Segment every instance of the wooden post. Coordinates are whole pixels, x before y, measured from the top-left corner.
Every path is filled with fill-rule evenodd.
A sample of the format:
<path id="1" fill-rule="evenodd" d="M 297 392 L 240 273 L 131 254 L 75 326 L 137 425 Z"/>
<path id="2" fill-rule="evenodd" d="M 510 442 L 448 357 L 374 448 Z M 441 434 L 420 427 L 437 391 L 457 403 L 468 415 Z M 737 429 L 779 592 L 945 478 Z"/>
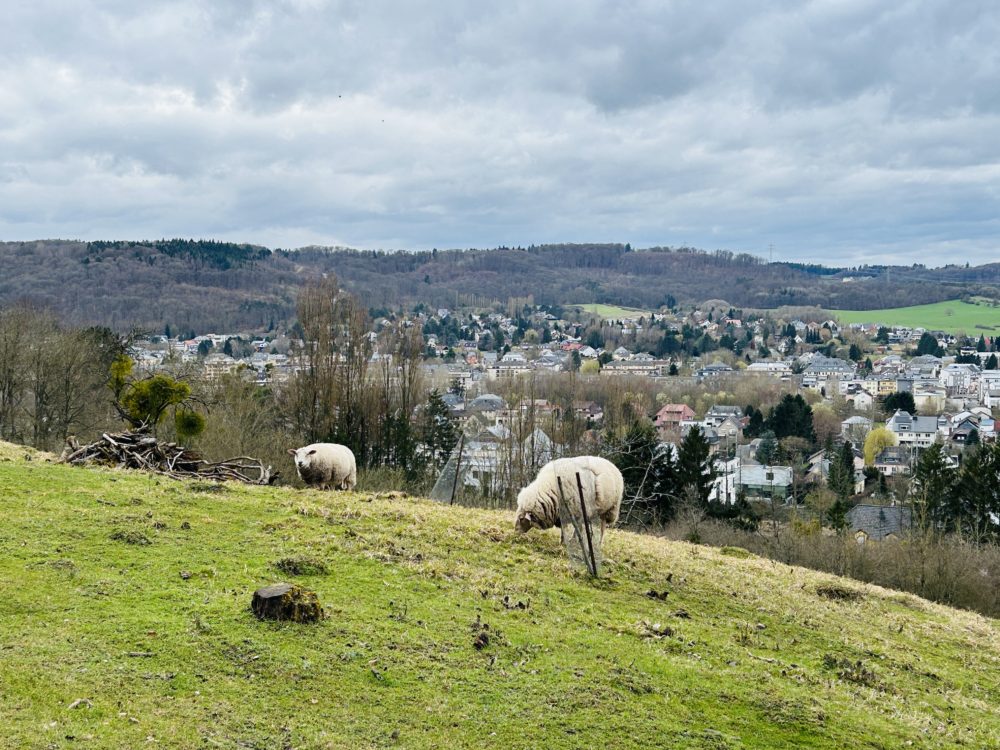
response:
<path id="1" fill-rule="evenodd" d="M 565 506 L 565 500 L 562 486 L 561 477 L 557 476 L 557 485 L 560 498 L 560 507 Z"/>
<path id="2" fill-rule="evenodd" d="M 460 437 L 459 447 L 455 471 L 455 476 L 449 504 L 453 506 L 458 485 L 460 474 L 462 454 L 464 445 L 464 431 Z"/>
<path id="3" fill-rule="evenodd" d="M 598 570 L 592 540 L 592 534 L 583 491 L 581 475 L 577 471 L 576 476 L 578 489 L 581 505 L 583 520 L 590 557 L 590 568 L 592 575 L 597 576 Z"/>

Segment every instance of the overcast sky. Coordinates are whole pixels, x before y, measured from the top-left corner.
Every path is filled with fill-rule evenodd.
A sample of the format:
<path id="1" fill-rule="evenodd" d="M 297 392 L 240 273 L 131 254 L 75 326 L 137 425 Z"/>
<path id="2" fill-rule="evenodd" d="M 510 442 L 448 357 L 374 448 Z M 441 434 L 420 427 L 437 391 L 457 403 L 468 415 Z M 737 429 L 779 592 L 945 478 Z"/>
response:
<path id="1" fill-rule="evenodd" d="M 288 247 L 315 243 L 370 248 L 486 247 L 562 241 L 611 241 L 724 249 L 827 263 L 1000 261 L 1000 5 L 992 0 L 826 0 L 814 2 L 525 0 L 408 2 L 71 0 L 13 0 L 0 24 L 0 239 L 210 237 Z"/>

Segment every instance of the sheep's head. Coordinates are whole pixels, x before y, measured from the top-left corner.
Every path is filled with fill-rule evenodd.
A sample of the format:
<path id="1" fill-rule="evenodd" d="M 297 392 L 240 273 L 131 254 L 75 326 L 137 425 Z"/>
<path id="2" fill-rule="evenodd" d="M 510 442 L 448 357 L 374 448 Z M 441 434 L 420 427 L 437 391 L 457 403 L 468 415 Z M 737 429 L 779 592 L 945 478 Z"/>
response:
<path id="1" fill-rule="evenodd" d="M 305 447 L 304 448 L 294 449 L 289 449 L 288 453 L 293 456 L 296 468 L 300 470 L 310 468 L 314 454 L 316 454 L 316 449 Z"/>
<path id="2" fill-rule="evenodd" d="M 526 511 L 519 511 L 516 516 L 515 523 L 515 530 L 519 533 L 525 533 L 530 530 L 535 523 L 535 520 L 530 512 Z"/>
<path id="3" fill-rule="evenodd" d="M 529 486 L 521 490 L 518 496 L 517 507 L 518 508 L 515 520 L 515 530 L 519 533 L 526 533 L 533 527 L 539 527 L 537 518 L 531 511 L 527 509 L 530 505 L 533 494 Z"/>

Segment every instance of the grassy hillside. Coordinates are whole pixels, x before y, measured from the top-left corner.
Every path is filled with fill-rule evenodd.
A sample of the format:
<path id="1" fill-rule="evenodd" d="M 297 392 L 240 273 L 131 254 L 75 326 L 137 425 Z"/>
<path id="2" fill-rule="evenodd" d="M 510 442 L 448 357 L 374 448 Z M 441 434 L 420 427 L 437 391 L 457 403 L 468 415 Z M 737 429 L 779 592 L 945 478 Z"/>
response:
<path id="1" fill-rule="evenodd" d="M 988 336 L 996 335 L 1000 330 L 1000 308 L 990 306 L 986 304 L 967 303 L 958 300 L 924 305 L 876 310 L 830 310 L 843 323 L 871 323 L 890 326 L 922 327 L 931 330 L 939 330 L 952 333 L 963 332 L 969 335 L 976 335 L 983 333 Z"/>
<path id="2" fill-rule="evenodd" d="M 997 622 L 904 595 L 751 557 L 613 531 L 608 537 L 608 576 L 597 582 L 569 571 L 555 532 L 516 536 L 510 514 L 444 507 L 430 502 L 355 494 L 183 483 L 143 475 L 53 465 L 5 445 L 0 448 L 0 603 L 0 748 L 138 747 L 357 748 L 603 748 L 1000 747 L 1000 633 Z M 330 616 L 319 625 L 260 623 L 246 609 L 254 588 L 289 577 L 317 591 Z M 304 576 L 281 572 L 274 563 L 300 555 L 326 568 Z M 472 644 L 485 631 L 489 643 L 479 651 Z"/>
<path id="3" fill-rule="evenodd" d="M 576 307 L 581 309 L 585 312 L 593 314 L 603 318 L 631 318 L 635 316 L 648 316 L 651 311 L 634 308 L 629 308 L 602 304 L 592 303 L 590 304 L 570 305 L 570 307 Z"/>

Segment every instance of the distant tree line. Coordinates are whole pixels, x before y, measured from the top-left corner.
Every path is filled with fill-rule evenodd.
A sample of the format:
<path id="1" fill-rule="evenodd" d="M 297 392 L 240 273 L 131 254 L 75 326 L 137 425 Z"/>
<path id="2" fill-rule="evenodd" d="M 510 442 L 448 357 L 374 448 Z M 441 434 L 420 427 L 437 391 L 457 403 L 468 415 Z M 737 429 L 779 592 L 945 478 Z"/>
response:
<path id="1" fill-rule="evenodd" d="M 107 391 L 111 366 L 127 350 L 127 341 L 106 328 L 94 327 L 80 329 L 66 328 L 51 314 L 28 307 L 20 306 L 0 311 L 0 439 L 27 444 L 46 450 L 60 449 L 70 434 L 91 432 L 109 423 L 112 414 Z"/>
<path id="2" fill-rule="evenodd" d="M 65 320 L 103 325 L 122 331 L 133 324 L 160 331 L 167 324 L 178 330 L 212 331 L 269 330 L 289 325 L 296 317 L 296 299 L 305 279 L 332 273 L 368 307 L 398 310 L 423 302 L 432 307 L 458 307 L 461 298 L 499 304 L 526 296 L 546 305 L 597 302 L 644 308 L 705 301 L 719 296 L 718 278 L 726 278 L 725 297 L 734 306 L 761 308 L 820 305 L 834 309 L 871 309 L 919 304 L 979 294 L 995 298 L 1000 294 L 1000 267 L 930 269 L 893 268 L 890 275 L 790 263 L 768 263 L 753 255 L 723 251 L 705 252 L 689 248 L 632 249 L 628 244 L 576 244 L 419 252 L 364 251 L 312 247 L 292 251 L 208 240 L 163 239 L 147 241 L 49 241 L 0 243 L 0 306 L 24 299 L 52 311 Z M 856 273 L 862 280 L 843 284 L 843 276 Z"/>

